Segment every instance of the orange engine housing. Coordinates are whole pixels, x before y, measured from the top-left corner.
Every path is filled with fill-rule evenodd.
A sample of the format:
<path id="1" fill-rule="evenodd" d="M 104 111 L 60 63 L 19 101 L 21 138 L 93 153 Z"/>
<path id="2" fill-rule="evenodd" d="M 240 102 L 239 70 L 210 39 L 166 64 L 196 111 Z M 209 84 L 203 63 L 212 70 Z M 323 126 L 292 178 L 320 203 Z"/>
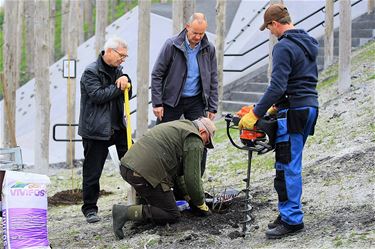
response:
<path id="1" fill-rule="evenodd" d="M 245 140 L 252 141 L 258 138 L 262 138 L 266 135 L 262 132 L 259 132 L 247 130 L 241 130 L 240 133 L 240 138 L 241 140 Z M 256 130 L 256 127 L 253 128 Z"/>

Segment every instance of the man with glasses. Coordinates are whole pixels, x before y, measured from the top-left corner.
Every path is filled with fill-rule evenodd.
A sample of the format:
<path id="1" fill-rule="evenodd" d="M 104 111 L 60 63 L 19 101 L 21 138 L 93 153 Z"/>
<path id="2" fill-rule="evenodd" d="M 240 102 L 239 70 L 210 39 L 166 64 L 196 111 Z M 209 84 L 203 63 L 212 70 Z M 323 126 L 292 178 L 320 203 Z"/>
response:
<path id="1" fill-rule="evenodd" d="M 99 221 L 97 202 L 99 195 L 100 188 L 99 181 L 108 152 L 108 147 L 115 143 L 119 158 L 123 157 L 127 149 L 127 139 L 124 118 L 124 90 L 129 88 L 129 94 L 131 97 L 131 81 L 128 75 L 123 73 L 121 65 L 128 56 L 128 50 L 126 42 L 119 38 L 113 37 L 108 40 L 104 46 L 104 50 L 99 55 L 97 60 L 86 67 L 80 81 L 81 89 L 81 96 L 80 113 L 78 134 L 82 137 L 84 150 L 83 175 L 83 202 L 82 211 L 88 223 L 93 223 Z"/>
<path id="2" fill-rule="evenodd" d="M 152 91 L 152 102 L 154 115 L 157 117 L 157 123 L 162 123 L 177 120 L 183 115 L 185 119 L 194 120 L 203 116 L 213 120 L 217 111 L 218 95 L 217 65 L 215 47 L 208 39 L 205 33 L 207 28 L 207 22 L 203 13 L 194 13 L 189 20 L 182 32 L 175 36 L 167 40 L 162 48 L 153 68 L 151 85 Z M 205 165 L 206 151 L 204 152 L 202 163 L 202 175 L 205 169 Z"/>
<path id="3" fill-rule="evenodd" d="M 156 126 L 151 129 L 137 141 L 121 160 L 120 172 L 124 180 L 134 187 L 138 194 L 146 201 L 145 205 L 129 205 L 115 204 L 112 209 L 113 223 L 113 227 L 115 235 L 119 240 L 124 238 L 123 226 L 128 220 L 150 222 L 161 225 L 163 224 L 177 222 L 181 216 L 173 193 L 171 188 L 179 187 L 184 197 L 189 203 L 193 213 L 199 216 L 206 216 L 210 215 L 210 211 L 206 204 L 203 189 L 200 168 L 202 154 L 204 147 L 213 148 L 212 140 L 214 136 L 216 128 L 214 124 L 210 119 L 204 117 L 193 121 L 185 120 L 181 120 L 164 123 Z"/>

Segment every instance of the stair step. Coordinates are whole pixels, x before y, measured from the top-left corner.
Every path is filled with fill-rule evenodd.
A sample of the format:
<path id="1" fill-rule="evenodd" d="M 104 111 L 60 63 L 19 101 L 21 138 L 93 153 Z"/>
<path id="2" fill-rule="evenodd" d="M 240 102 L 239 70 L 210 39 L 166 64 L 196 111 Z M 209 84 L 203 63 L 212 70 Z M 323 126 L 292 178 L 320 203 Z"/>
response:
<path id="1" fill-rule="evenodd" d="M 229 100 L 242 101 L 247 102 L 245 101 L 257 102 L 259 101 L 262 96 L 263 96 L 264 92 L 252 92 L 236 91 L 232 91 L 231 93 L 230 91 L 230 95 L 228 99 Z"/>
<path id="2" fill-rule="evenodd" d="M 373 13 L 366 13 L 358 17 L 353 20 L 354 22 L 365 21 L 369 21 L 367 20 L 374 21 L 375 19 L 375 12 L 371 12 Z"/>
<path id="3" fill-rule="evenodd" d="M 375 29 L 375 21 L 373 20 L 366 20 L 362 21 L 354 22 L 352 24 L 352 30 L 359 29 L 368 29 L 370 28 Z"/>
<path id="4" fill-rule="evenodd" d="M 248 91 L 255 92 L 263 92 L 267 89 L 268 85 L 268 83 L 264 83 L 252 82 L 246 81 L 248 82 L 243 82 L 234 89 L 232 90 L 241 91 L 245 91 L 250 92 Z"/>
<path id="5" fill-rule="evenodd" d="M 356 38 L 352 37 L 351 42 L 352 47 L 358 47 L 363 45 L 368 42 L 368 41 L 372 39 L 370 38 Z M 339 45 L 339 39 L 334 39 L 334 47 L 338 47 Z"/>
<path id="6" fill-rule="evenodd" d="M 375 37 L 373 38 L 356 38 L 353 42 L 353 38 L 352 41 L 352 48 L 355 48 L 360 47 L 366 44 L 370 41 L 375 39 Z M 339 52 L 339 48 L 338 39 L 337 42 L 334 42 L 334 55 L 337 56 L 338 56 Z M 318 51 L 318 57 L 320 56 L 324 56 L 324 44 L 320 44 Z"/>
<path id="7" fill-rule="evenodd" d="M 223 107 L 223 111 L 224 109 L 226 113 L 227 112 L 232 113 L 237 112 L 244 106 L 252 105 L 256 103 L 251 102 L 233 101 L 228 100 L 224 100 L 222 101 Z"/>

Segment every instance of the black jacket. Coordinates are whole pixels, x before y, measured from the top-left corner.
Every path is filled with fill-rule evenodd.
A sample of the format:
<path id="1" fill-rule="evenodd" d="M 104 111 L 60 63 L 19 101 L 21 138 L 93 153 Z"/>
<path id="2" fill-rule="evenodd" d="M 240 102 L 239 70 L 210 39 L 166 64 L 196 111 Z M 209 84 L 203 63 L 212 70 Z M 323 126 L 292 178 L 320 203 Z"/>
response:
<path id="1" fill-rule="evenodd" d="M 117 105 L 118 114 L 122 118 L 124 115 L 124 92 L 117 88 L 115 81 L 120 77 L 124 75 L 128 77 L 129 83 L 131 81 L 128 75 L 122 72 L 122 67 L 121 65 L 113 71 L 111 76 L 109 72 L 107 72 L 102 60 L 102 56 L 105 52 L 102 52 L 96 61 L 87 66 L 81 78 L 80 84 L 81 88 L 81 95 L 80 112 L 78 133 L 81 137 L 86 138 L 100 140 L 109 140 L 112 133 L 111 114 L 113 105 Z M 123 117 L 121 120 L 120 129 L 125 129 L 125 123 Z M 133 91 L 129 90 L 129 99 L 131 96 Z"/>

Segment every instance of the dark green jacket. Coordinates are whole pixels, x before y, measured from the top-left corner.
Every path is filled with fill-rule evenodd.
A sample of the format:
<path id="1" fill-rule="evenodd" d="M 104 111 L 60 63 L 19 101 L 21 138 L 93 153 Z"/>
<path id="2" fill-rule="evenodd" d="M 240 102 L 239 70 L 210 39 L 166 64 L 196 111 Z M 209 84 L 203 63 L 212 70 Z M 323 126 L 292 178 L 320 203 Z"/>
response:
<path id="1" fill-rule="evenodd" d="M 159 183 L 165 191 L 170 190 L 173 186 L 174 181 L 180 176 L 182 176 L 186 186 L 179 187 L 186 187 L 185 190 L 195 205 L 200 205 L 204 203 L 204 194 L 202 185 L 200 164 L 204 146 L 197 127 L 190 120 L 179 120 L 160 124 L 154 127 L 144 134 L 144 136 L 137 141 L 125 155 L 121 160 L 121 164 L 139 174 L 145 179 L 155 188 Z"/>

